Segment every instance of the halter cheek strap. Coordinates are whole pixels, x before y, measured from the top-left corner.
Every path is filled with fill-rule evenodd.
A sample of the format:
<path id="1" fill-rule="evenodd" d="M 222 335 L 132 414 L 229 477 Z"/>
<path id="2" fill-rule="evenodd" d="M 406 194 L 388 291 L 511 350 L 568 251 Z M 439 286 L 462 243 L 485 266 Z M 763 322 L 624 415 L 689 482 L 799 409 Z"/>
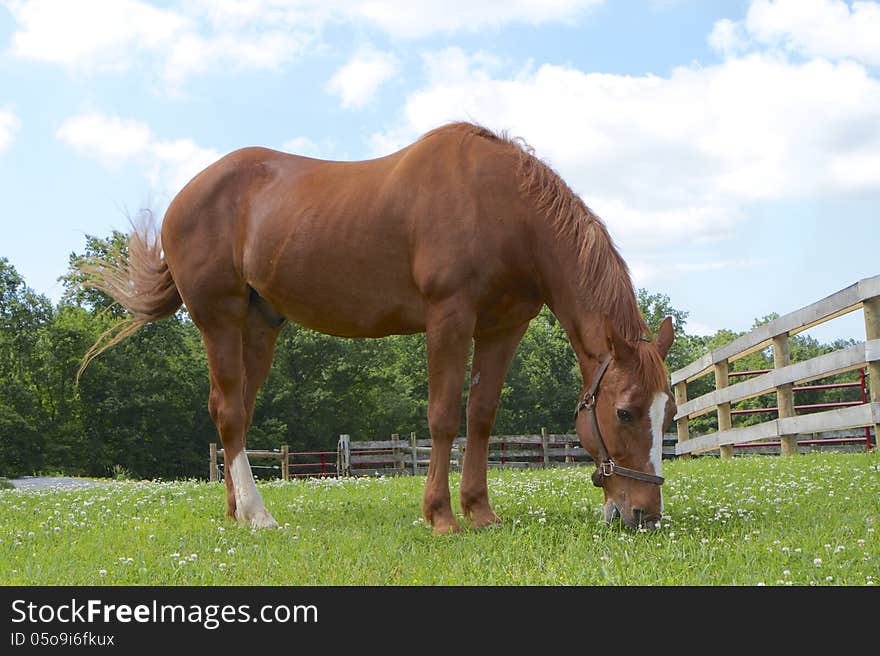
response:
<path id="1" fill-rule="evenodd" d="M 603 360 L 593 381 L 583 398 L 578 404 L 575 411 L 575 420 L 582 409 L 588 413 L 591 429 L 596 444 L 597 456 L 597 467 L 592 476 L 592 481 L 595 486 L 602 487 L 606 478 L 616 474 L 625 477 L 658 485 L 662 485 L 664 481 L 663 477 L 616 465 L 609 455 L 600 431 L 595 410 L 597 395 L 600 383 L 611 362 L 611 355 Z"/>

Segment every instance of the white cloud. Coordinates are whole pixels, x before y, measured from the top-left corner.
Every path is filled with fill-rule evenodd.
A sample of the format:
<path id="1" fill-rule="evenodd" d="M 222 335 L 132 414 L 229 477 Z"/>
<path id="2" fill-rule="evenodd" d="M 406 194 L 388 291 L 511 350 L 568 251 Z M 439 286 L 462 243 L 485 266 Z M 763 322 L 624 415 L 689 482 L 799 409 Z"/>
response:
<path id="1" fill-rule="evenodd" d="M 152 165 L 148 173 L 148 178 L 154 187 L 172 195 L 177 193 L 191 179 L 198 173 L 219 158 L 220 154 L 213 149 L 201 147 L 190 139 L 179 139 L 171 141 L 161 140 L 155 140 L 151 142 L 145 155 Z"/>
<path id="2" fill-rule="evenodd" d="M 6 4 L 17 25 L 11 40 L 11 52 L 17 57 L 49 62 L 80 71 L 126 70 L 139 63 L 157 67 L 160 74 L 171 84 L 179 84 L 191 74 L 214 70 L 259 70 L 274 69 L 297 56 L 313 36 L 309 28 L 294 29 L 271 21 L 271 15 L 249 14 L 242 20 L 229 24 L 219 19 L 227 16 L 234 5 L 227 3 L 184 2 L 179 7 L 159 8 L 141 0 L 7 0 Z M 235 3 L 243 9 L 255 3 Z"/>
<path id="3" fill-rule="evenodd" d="M 276 70 L 301 54 L 311 37 L 301 33 L 289 33 L 282 30 L 260 31 L 259 36 L 242 35 L 233 33 L 215 34 L 205 37 L 195 33 L 185 33 L 168 48 L 163 73 L 165 79 L 174 84 L 182 83 L 189 75 L 227 68 L 234 70 Z"/>
<path id="4" fill-rule="evenodd" d="M 726 56 L 736 55 L 745 50 L 748 44 L 748 37 L 744 26 L 741 21 L 733 21 L 729 19 L 721 19 L 714 24 L 712 31 L 707 39 L 712 48 Z"/>
<path id="5" fill-rule="evenodd" d="M 307 137 L 302 136 L 292 138 L 283 144 L 281 148 L 283 151 L 307 157 L 322 157 L 323 153 L 321 147 L 315 142 Z"/>
<path id="6" fill-rule="evenodd" d="M 440 32 L 448 32 L 460 30 L 477 31 L 482 29 L 501 26 L 506 23 L 524 23 L 535 24 L 572 21 L 591 7 L 602 4 L 605 0 L 483 0 L 476 2 L 469 0 L 447 0 L 443 3 L 432 0 L 412 0 L 405 2 L 390 0 L 375 0 L 366 2 L 352 2 L 355 14 L 394 36 L 405 38 L 417 38 Z"/>
<path id="7" fill-rule="evenodd" d="M 106 166 L 121 166 L 132 162 L 141 167 L 154 190 L 173 197 L 195 174 L 220 157 L 218 151 L 201 147 L 189 139 L 165 140 L 156 138 L 146 123 L 95 113 L 70 117 L 59 128 L 56 133 L 57 138 L 83 155 L 97 159 Z"/>
<path id="8" fill-rule="evenodd" d="M 684 276 L 692 277 L 696 274 L 724 271 L 740 271 L 767 266 L 767 262 L 761 259 L 728 257 L 721 244 L 699 249 L 679 249 L 675 257 L 669 257 L 669 251 L 658 251 L 654 253 L 641 252 L 631 265 L 631 271 L 634 282 L 642 286 L 650 281 L 675 279 Z"/>
<path id="9" fill-rule="evenodd" d="M 58 64 L 104 68 L 117 68 L 125 65 L 136 51 L 164 48 L 185 26 L 186 20 L 175 12 L 154 7 L 138 0 L 32 0 L 12 0 L 6 4 L 18 27 L 11 40 L 11 51 L 19 57 L 42 60 Z"/>
<path id="10" fill-rule="evenodd" d="M 631 76 L 588 73 L 566 66 L 546 65 L 503 71 L 496 60 L 451 49 L 425 57 L 427 82 L 407 97 L 398 123 L 371 137 L 376 155 L 389 153 L 445 121 L 467 119 L 524 137 L 535 149 L 606 222 L 634 268 L 650 276 L 658 273 L 648 260 L 659 252 L 680 253 L 732 236 L 748 215 L 747 206 L 753 202 L 826 197 L 857 188 L 880 194 L 880 81 L 856 62 L 817 60 L 791 62 L 783 55 L 755 53 L 706 67 L 679 67 L 666 76 Z M 733 260 L 723 260 L 725 268 L 734 266 Z"/>
<path id="11" fill-rule="evenodd" d="M 79 151 L 99 159 L 106 165 L 114 165 L 139 155 L 148 149 L 151 138 L 150 131 L 147 125 L 137 121 L 122 119 L 118 117 L 109 117 L 96 113 L 88 113 L 66 119 L 56 132 L 56 137 Z"/>
<path id="12" fill-rule="evenodd" d="M 327 90 L 341 99 L 341 103 L 344 108 L 355 109 L 362 107 L 371 101 L 379 87 L 396 74 L 399 68 L 399 61 L 392 53 L 380 52 L 368 46 L 358 51 L 349 61 L 333 74 L 327 84 Z"/>
<path id="13" fill-rule="evenodd" d="M 308 47 L 319 42 L 322 30 L 329 25 L 346 24 L 376 28 L 396 38 L 418 38 L 440 32 L 471 31 L 512 23 L 538 24 L 553 21 L 572 21 L 590 7 L 605 0 L 452 0 L 440 3 L 429 0 L 396 1 L 392 0 L 179 0 L 157 6 L 144 0 L 3 0 L 15 22 L 10 51 L 18 57 L 49 62 L 82 71 L 103 70 L 127 70 L 135 65 L 154 66 L 170 85 L 180 85 L 189 75 L 215 70 L 273 70 L 302 55 Z"/>
<path id="14" fill-rule="evenodd" d="M 0 109 L 0 152 L 2 152 L 10 146 L 16 133 L 21 125 L 20 121 L 13 111 L 9 110 Z"/>
<path id="15" fill-rule="evenodd" d="M 685 321 L 686 327 L 686 333 L 691 335 L 702 336 L 712 336 L 716 334 L 718 330 L 700 322 L 694 321 L 689 319 Z"/>
<path id="16" fill-rule="evenodd" d="M 718 51 L 727 52 L 732 45 L 743 46 L 745 32 L 753 43 L 787 50 L 809 58 L 852 59 L 871 66 L 880 66 L 880 3 L 873 1 L 856 1 L 848 4 L 842 0 L 752 0 L 744 21 L 733 22 L 725 18 L 715 24 L 710 42 Z"/>

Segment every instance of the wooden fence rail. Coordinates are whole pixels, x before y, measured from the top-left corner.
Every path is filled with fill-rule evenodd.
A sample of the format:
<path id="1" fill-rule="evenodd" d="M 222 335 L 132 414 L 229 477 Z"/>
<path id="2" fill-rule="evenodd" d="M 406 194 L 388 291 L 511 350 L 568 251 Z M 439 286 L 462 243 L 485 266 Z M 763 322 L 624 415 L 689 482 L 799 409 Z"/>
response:
<path id="1" fill-rule="evenodd" d="M 676 455 L 693 454 L 718 449 L 723 457 L 733 456 L 733 446 L 770 438 L 779 440 L 783 455 L 796 453 L 798 434 L 834 431 L 863 427 L 873 431 L 875 442 L 880 421 L 880 276 L 865 279 L 813 304 L 776 319 L 707 354 L 671 375 L 678 410 L 676 415 L 677 433 Z M 814 326 L 859 309 L 863 310 L 866 335 L 866 342 L 802 362 L 790 363 L 789 337 Z M 797 414 L 793 399 L 796 385 L 862 368 L 866 368 L 870 384 L 870 392 L 866 402 L 808 414 Z M 778 418 L 749 426 L 732 427 L 730 404 L 767 393 L 776 393 Z M 775 369 L 739 383 L 729 384 L 730 365 L 733 361 L 769 347 L 773 349 Z M 690 436 L 689 420 L 712 411 L 717 413 L 719 431 L 705 435 Z M 694 399 L 687 398 L 687 383 L 711 373 L 715 376 L 715 390 Z"/>
<path id="2" fill-rule="evenodd" d="M 264 460 L 281 461 L 279 465 L 269 465 L 269 469 L 279 469 L 281 479 L 311 476 L 421 474 L 426 473 L 431 453 L 431 440 L 427 438 L 418 439 L 413 432 L 405 439 L 394 433 L 389 440 L 351 441 L 348 435 L 341 435 L 336 451 L 314 452 L 292 452 L 286 444 L 279 450 L 247 450 L 249 460 L 259 462 Z M 537 468 L 579 465 L 592 462 L 591 457 L 580 445 L 576 434 L 552 434 L 542 430 L 541 434 L 491 436 L 489 443 L 489 466 L 493 468 Z M 214 443 L 210 443 L 209 478 L 213 482 L 220 479 L 218 460 L 222 460 L 223 450 Z M 466 438 L 460 437 L 453 441 L 451 464 L 452 469 L 460 469 L 465 454 Z M 674 454 L 675 435 L 668 435 L 664 443 L 664 455 L 671 458 Z M 252 463 L 252 468 L 266 467 Z"/>

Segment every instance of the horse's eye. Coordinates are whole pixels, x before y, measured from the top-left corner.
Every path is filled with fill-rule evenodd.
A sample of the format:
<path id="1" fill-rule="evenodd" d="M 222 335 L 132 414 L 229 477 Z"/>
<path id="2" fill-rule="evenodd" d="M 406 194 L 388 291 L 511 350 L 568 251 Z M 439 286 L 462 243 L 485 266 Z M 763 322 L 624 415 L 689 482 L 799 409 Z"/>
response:
<path id="1" fill-rule="evenodd" d="M 617 415 L 620 421 L 625 422 L 630 422 L 633 418 L 632 414 L 629 410 L 621 409 L 617 409 Z"/>

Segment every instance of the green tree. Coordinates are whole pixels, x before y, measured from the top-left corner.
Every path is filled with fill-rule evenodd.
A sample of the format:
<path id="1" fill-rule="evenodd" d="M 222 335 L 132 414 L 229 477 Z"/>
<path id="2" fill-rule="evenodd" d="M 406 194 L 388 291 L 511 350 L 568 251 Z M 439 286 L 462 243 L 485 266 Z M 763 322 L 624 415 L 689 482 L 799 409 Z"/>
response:
<path id="1" fill-rule="evenodd" d="M 207 410 L 208 380 L 206 360 L 200 334 L 182 309 L 172 317 L 144 327 L 91 362 L 83 374 L 73 396 L 74 410 L 68 413 L 68 420 L 79 427 L 79 435 L 67 435 L 68 441 L 57 450 L 83 457 L 79 465 L 87 474 L 105 476 L 121 469 L 135 476 L 176 478 L 204 474 L 208 442 L 218 439 Z M 61 279 L 65 287 L 64 309 L 53 337 L 54 361 L 47 356 L 48 368 L 62 369 L 60 380 L 71 381 L 78 359 L 60 345 L 71 344 L 81 358 L 87 346 L 120 317 L 121 310 L 103 293 L 80 289 L 81 277 L 75 266 L 84 257 L 74 253 L 70 255 L 70 271 Z M 106 239 L 87 237 L 86 255 L 103 255 L 125 247 L 125 236 L 115 232 Z M 67 337 L 69 341 L 54 342 L 59 337 Z"/>
<path id="2" fill-rule="evenodd" d="M 40 412 L 39 391 L 34 380 L 35 354 L 41 329 L 52 319 L 52 308 L 48 298 L 31 290 L 6 258 L 0 258 L 0 475 L 11 476 L 33 472 L 42 466 L 44 457 L 43 418 Z"/>
<path id="3" fill-rule="evenodd" d="M 545 306 L 531 322 L 513 360 L 502 390 L 494 431 L 499 434 L 535 433 L 543 426 L 551 432 L 567 432 L 573 429 L 573 409 L 582 386 L 578 365 L 566 333 L 553 313 Z"/>

